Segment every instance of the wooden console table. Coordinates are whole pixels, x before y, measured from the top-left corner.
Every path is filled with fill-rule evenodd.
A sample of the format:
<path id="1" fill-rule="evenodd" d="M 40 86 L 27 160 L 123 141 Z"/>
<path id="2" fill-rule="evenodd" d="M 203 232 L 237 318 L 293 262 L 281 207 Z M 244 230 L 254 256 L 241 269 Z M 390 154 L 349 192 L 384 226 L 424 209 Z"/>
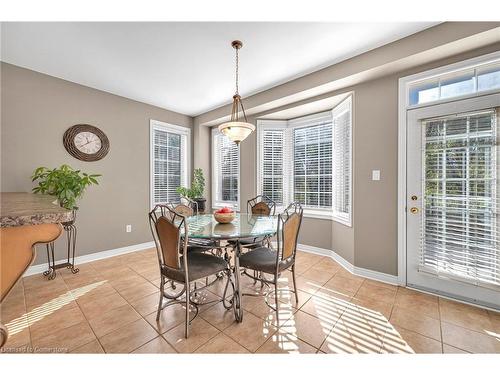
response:
<path id="1" fill-rule="evenodd" d="M 4 300 L 10 291 L 23 275 L 36 257 L 35 245 L 50 243 L 56 240 L 62 234 L 62 227 L 60 223 L 70 221 L 72 217 L 72 212 L 61 207 L 54 203 L 55 199 L 53 196 L 24 193 L 0 193 L 0 303 Z M 7 329 L 0 323 L 0 348 L 6 343 L 8 335 Z"/>

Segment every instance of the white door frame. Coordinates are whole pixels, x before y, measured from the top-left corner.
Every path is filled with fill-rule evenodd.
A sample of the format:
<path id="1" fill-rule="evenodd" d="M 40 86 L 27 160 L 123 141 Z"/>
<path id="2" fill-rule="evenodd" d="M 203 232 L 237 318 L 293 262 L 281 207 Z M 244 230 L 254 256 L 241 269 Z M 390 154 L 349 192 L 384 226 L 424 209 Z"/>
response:
<path id="1" fill-rule="evenodd" d="M 407 281 L 406 268 L 407 240 L 406 225 L 406 213 L 407 191 L 406 181 L 407 169 L 407 111 L 410 109 L 427 106 L 431 106 L 464 99 L 492 94 L 500 91 L 499 89 L 476 93 L 446 100 L 440 100 L 423 105 L 409 106 L 409 95 L 410 85 L 415 82 L 428 79 L 452 72 L 468 69 L 500 61 L 500 52 L 492 53 L 434 69 L 408 76 L 399 79 L 398 105 L 398 196 L 398 211 L 397 215 L 398 219 L 398 281 L 399 285 L 406 285 Z"/>

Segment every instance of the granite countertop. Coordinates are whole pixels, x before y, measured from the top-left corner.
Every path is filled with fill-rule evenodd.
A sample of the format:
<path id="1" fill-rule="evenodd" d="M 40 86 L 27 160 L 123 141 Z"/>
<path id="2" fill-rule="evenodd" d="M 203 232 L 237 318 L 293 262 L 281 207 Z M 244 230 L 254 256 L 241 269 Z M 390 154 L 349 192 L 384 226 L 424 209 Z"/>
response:
<path id="1" fill-rule="evenodd" d="M 37 194 L 14 192 L 0 193 L 0 227 L 10 227 L 28 225 L 32 225 L 48 223 L 60 223 L 72 220 L 72 213 L 71 211 L 61 207 L 55 203 L 56 198 L 54 196 Z"/>

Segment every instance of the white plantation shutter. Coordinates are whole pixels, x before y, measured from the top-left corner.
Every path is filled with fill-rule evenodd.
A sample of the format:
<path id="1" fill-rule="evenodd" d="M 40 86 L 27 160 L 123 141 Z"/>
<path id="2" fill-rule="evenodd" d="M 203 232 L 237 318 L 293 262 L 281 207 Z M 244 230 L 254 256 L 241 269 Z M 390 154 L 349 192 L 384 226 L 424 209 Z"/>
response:
<path id="1" fill-rule="evenodd" d="M 212 129 L 212 144 L 213 166 L 212 164 L 214 187 L 213 196 L 213 203 L 214 207 L 223 206 L 231 206 L 235 208 L 239 208 L 239 147 L 227 137 L 216 129 Z"/>
<path id="2" fill-rule="evenodd" d="M 497 200 L 498 188 L 497 115 L 493 109 L 485 112 L 464 114 L 423 121 L 423 170 L 423 190 L 425 194 L 425 208 L 423 215 L 419 271 L 441 274 L 477 285 L 496 288 L 500 288 L 500 264 L 498 208 Z"/>
<path id="3" fill-rule="evenodd" d="M 332 205 L 332 127 L 331 118 L 329 118 L 322 123 L 317 125 L 302 127 L 294 129 L 293 134 L 294 200 L 299 202 L 306 208 L 323 208 L 331 209 Z"/>
<path id="4" fill-rule="evenodd" d="M 188 159 L 187 154 L 189 130 L 176 126 L 162 123 L 152 120 L 151 125 L 151 200 L 152 206 L 169 202 L 178 202 L 180 197 L 176 190 L 179 186 L 186 186 L 188 181 L 187 169 Z"/>
<path id="5" fill-rule="evenodd" d="M 333 207 L 334 215 L 338 220 L 343 222 L 348 225 L 351 225 L 351 192 L 352 188 L 351 184 L 352 164 L 352 149 L 351 145 L 352 139 L 352 99 L 351 96 L 332 111 L 333 135 Z"/>
<path id="6" fill-rule="evenodd" d="M 265 127 L 259 130 L 259 159 L 260 161 L 258 171 L 259 175 L 258 180 L 260 184 L 259 194 L 264 194 L 273 200 L 278 207 L 283 206 L 286 199 L 284 196 L 284 187 L 285 173 L 284 169 L 285 147 L 285 128 L 276 126 L 271 123 L 269 127 Z"/>

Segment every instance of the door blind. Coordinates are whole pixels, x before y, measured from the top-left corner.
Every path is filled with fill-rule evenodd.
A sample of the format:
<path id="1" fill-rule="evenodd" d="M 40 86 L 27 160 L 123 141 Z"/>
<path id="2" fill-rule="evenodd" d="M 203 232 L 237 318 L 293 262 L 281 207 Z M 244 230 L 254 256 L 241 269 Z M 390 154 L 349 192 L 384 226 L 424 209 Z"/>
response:
<path id="1" fill-rule="evenodd" d="M 169 132 L 155 128 L 153 135 L 154 158 L 153 169 L 154 177 L 153 194 L 153 204 L 163 204 L 169 202 L 176 202 L 180 200 L 180 197 L 176 190 L 181 184 L 181 175 L 182 171 L 181 160 L 181 135 Z"/>
<path id="2" fill-rule="evenodd" d="M 423 121 L 423 147 L 422 154 L 424 203 L 419 270 L 457 279 L 478 285 L 495 288 L 500 287 L 500 257 L 498 231 L 498 214 L 497 195 L 498 185 L 497 174 L 498 170 L 497 155 L 497 118 L 495 109 L 481 112 L 455 115 Z"/>

